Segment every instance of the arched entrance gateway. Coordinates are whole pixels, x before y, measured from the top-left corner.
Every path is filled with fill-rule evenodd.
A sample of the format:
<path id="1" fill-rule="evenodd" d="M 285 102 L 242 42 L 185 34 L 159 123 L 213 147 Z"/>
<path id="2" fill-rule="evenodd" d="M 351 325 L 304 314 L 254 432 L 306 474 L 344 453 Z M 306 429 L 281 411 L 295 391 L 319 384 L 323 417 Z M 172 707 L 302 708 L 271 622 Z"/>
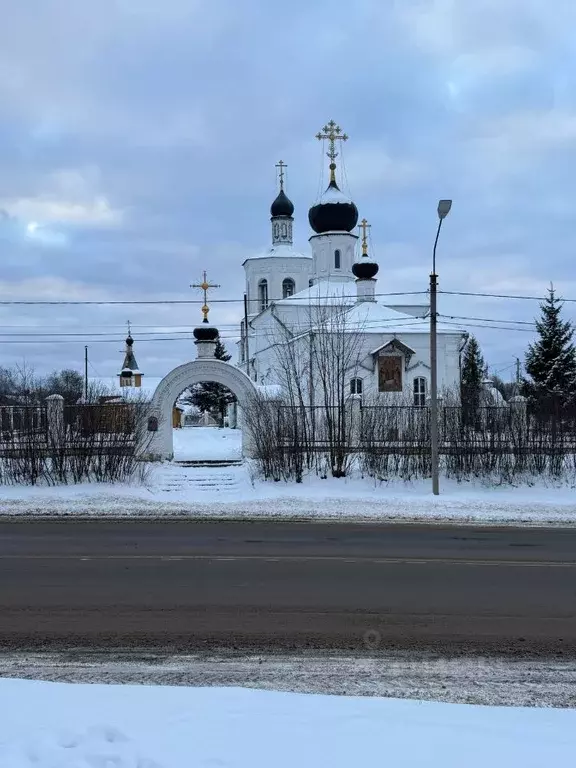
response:
<path id="1" fill-rule="evenodd" d="M 179 395 L 187 388 L 195 384 L 205 382 L 214 382 L 227 387 L 236 396 L 241 412 L 257 394 L 257 387 L 245 373 L 226 362 L 214 359 L 214 351 L 218 334 L 217 329 L 207 325 L 194 329 L 198 356 L 196 360 L 180 365 L 165 376 L 156 389 L 150 405 L 151 412 L 148 421 L 149 431 L 153 433 L 146 451 L 147 458 L 154 460 L 171 460 L 174 454 L 173 445 L 172 408 Z M 244 456 L 251 456 L 250 438 L 247 430 L 242 430 L 242 448 Z"/>

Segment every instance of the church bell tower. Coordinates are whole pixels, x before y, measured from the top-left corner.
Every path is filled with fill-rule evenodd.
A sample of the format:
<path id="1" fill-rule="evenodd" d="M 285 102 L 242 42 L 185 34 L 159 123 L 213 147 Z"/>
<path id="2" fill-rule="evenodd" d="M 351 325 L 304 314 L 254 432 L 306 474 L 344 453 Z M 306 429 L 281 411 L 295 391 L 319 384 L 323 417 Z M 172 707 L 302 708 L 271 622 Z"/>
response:
<path id="1" fill-rule="evenodd" d="M 293 241 L 294 205 L 287 195 L 285 189 L 285 173 L 287 166 L 281 159 L 276 165 L 279 189 L 270 209 L 270 217 L 272 232 L 272 244 L 268 251 L 245 259 L 244 264 L 246 279 L 247 318 L 251 319 L 267 309 L 275 301 L 285 299 L 303 290 L 308 288 L 312 266 L 312 257 L 294 250 Z"/>

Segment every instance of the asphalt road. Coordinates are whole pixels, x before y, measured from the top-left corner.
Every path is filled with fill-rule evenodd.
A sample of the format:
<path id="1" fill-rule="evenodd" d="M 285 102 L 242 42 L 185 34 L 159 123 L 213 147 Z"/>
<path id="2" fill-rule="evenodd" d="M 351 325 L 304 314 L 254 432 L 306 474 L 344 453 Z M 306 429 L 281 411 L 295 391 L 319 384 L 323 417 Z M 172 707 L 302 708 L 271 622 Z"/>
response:
<path id="1" fill-rule="evenodd" d="M 427 526 L 220 522 L 124 522 L 19 521 L 0 523 L 0 647 L 55 647 L 199 649 L 396 649 L 416 648 L 450 652 L 557 653 L 576 656 L 576 529 L 463 528 Z"/>

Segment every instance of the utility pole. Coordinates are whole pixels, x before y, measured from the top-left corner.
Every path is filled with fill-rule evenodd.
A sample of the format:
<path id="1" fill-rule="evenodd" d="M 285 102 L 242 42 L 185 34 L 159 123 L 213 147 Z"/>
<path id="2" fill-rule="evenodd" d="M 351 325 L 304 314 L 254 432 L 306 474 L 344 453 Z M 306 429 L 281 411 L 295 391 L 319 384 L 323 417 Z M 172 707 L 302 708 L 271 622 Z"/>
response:
<path id="1" fill-rule="evenodd" d="M 84 363 L 85 361 L 84 370 L 84 398 L 86 403 L 88 400 L 88 347 L 86 344 L 85 349 L 85 356 Z"/>
<path id="2" fill-rule="evenodd" d="M 437 209 L 439 221 L 433 249 L 433 261 L 432 272 L 430 276 L 430 355 L 431 377 L 430 422 L 432 492 L 435 495 L 439 495 L 439 457 L 438 434 L 438 395 L 437 372 L 437 287 L 438 283 L 436 271 L 436 250 L 441 228 L 442 222 L 449 212 L 452 204 L 452 200 L 440 200 Z"/>
<path id="3" fill-rule="evenodd" d="M 516 356 L 516 383 L 519 387 L 520 384 L 521 376 L 521 365 L 520 358 Z"/>

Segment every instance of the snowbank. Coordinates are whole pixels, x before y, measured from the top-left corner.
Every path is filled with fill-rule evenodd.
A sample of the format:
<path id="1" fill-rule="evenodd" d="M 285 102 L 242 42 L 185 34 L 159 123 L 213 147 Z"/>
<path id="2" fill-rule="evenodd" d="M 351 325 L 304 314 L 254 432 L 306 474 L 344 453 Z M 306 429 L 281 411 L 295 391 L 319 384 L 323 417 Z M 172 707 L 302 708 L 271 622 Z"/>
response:
<path id="1" fill-rule="evenodd" d="M 301 768 L 325 765 L 335 768 L 368 765 L 441 768 L 495 768 L 517 766 L 528 768 L 571 765 L 576 749 L 576 710 L 483 707 L 386 699 L 308 695 L 224 688 L 78 685 L 3 679 L 0 683 L 0 701 L 4 704 L 0 721 L 0 768 L 105 768 L 176 768 L 209 766 L 263 768 Z"/>
<path id="2" fill-rule="evenodd" d="M 418 521 L 493 524 L 572 525 L 576 523 L 576 490 L 570 487 L 548 487 L 543 484 L 519 487 L 486 487 L 481 484 L 441 481 L 441 496 L 433 497 L 428 481 L 379 483 L 363 478 L 323 479 L 313 476 L 300 484 L 265 482 L 252 479 L 249 465 L 214 468 L 182 467 L 164 464 L 154 466 L 144 485 L 118 485 L 88 484 L 52 487 L 0 487 L 0 515 L 10 516 L 33 515 L 38 516 L 143 517 L 278 518 L 307 520 L 364 521 Z"/>
<path id="3" fill-rule="evenodd" d="M 308 476 L 303 483 L 265 482 L 254 479 L 249 461 L 240 466 L 216 467 L 185 467 L 170 463 L 150 465 L 144 484 L 122 485 L 88 484 L 52 487 L 0 486 L 0 515 L 89 516 L 175 516 L 249 518 L 253 517 L 340 520 L 371 520 L 426 521 L 493 524 L 522 523 L 546 525 L 576 524 L 576 489 L 569 486 L 553 486 L 540 482 L 515 488 L 507 485 L 497 487 L 476 483 L 441 480 L 441 496 L 432 496 L 430 481 L 419 480 L 409 484 L 399 480 L 380 482 L 356 476 L 339 479 Z M 241 434 L 240 430 L 209 428 L 174 429 L 174 447 L 176 460 L 238 461 L 241 456 Z"/>

